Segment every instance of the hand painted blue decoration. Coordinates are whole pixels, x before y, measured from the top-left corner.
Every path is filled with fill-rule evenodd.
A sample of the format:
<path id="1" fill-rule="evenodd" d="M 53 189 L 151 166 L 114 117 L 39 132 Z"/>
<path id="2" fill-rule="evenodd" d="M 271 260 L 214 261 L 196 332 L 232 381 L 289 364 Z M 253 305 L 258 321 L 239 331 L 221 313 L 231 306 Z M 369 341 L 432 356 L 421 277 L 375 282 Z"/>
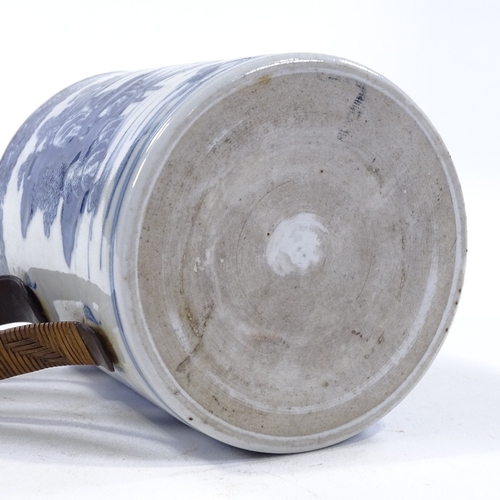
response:
<path id="1" fill-rule="evenodd" d="M 116 73 L 92 78 L 68 88 L 54 97 L 31 116 L 14 138 L 0 163 L 0 207 L 3 201 L 8 182 L 23 153 L 25 157 L 18 169 L 17 189 L 22 191 L 21 210 L 21 234 L 26 237 L 29 226 L 38 210 L 42 212 L 44 234 L 48 238 L 55 220 L 59 217 L 62 237 L 64 256 L 69 267 L 71 263 L 79 218 L 86 212 L 94 216 L 98 208 L 102 191 L 112 170 L 115 169 L 112 146 L 119 143 L 121 135 L 125 134 L 131 125 L 126 119 L 133 107 L 168 86 L 175 77 L 181 75 L 186 76 L 157 105 L 156 113 L 152 113 L 142 125 L 140 135 L 150 132 L 160 114 L 166 118 L 183 99 L 214 74 L 237 62 L 196 65 L 189 67 L 177 67 L 137 73 Z M 31 151 L 25 156 L 29 141 Z M 4 261 L 2 240 L 0 250 Z"/>
<path id="2" fill-rule="evenodd" d="M 109 79 L 106 86 L 92 85 L 72 98 L 69 105 L 58 115 L 48 119 L 40 128 L 35 149 L 22 164 L 18 178 L 18 188 L 22 188 L 21 217 L 22 236 L 26 236 L 28 227 L 37 209 L 42 211 L 45 236 L 49 237 L 52 224 L 56 218 L 59 206 L 62 200 L 62 207 L 60 218 L 65 257 L 69 266 L 74 243 L 78 216 L 86 210 L 92 214 L 96 211 L 108 168 L 98 177 L 99 170 L 107 154 L 111 142 L 122 125 L 125 111 L 131 104 L 141 101 L 147 92 L 156 89 L 155 85 L 144 81 L 140 76 L 116 86 L 120 78 L 116 76 Z"/>

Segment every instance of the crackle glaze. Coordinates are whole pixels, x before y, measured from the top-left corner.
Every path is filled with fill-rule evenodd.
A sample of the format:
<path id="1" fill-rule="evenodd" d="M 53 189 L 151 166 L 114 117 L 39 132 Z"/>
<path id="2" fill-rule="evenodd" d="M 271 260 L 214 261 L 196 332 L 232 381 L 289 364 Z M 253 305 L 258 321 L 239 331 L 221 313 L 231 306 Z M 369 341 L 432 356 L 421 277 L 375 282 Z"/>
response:
<path id="1" fill-rule="evenodd" d="M 80 320 L 105 333 L 119 356 L 115 376 L 187 424 L 229 444 L 253 450 L 279 453 L 310 450 L 338 442 L 369 426 L 395 406 L 419 380 L 440 348 L 450 325 L 461 290 L 466 252 L 465 215 L 460 187 L 448 152 L 428 120 L 406 95 L 378 74 L 343 59 L 307 54 L 292 54 L 97 76 L 71 86 L 44 104 L 25 122 L 8 147 L 0 163 L 0 263 L 6 272 L 19 276 L 35 291 L 51 320 Z"/>

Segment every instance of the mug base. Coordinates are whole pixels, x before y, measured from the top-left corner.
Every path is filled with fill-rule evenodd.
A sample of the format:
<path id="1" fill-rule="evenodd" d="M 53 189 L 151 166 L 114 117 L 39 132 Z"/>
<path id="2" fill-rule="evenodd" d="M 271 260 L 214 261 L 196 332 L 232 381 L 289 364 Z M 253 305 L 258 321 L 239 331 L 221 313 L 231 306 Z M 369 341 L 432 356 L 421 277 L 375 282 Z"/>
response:
<path id="1" fill-rule="evenodd" d="M 156 392 L 156 402 L 188 424 L 229 444 L 253 450 L 282 453 L 314 449 L 342 441 L 379 419 L 399 402 L 423 375 L 442 343 L 452 319 L 463 276 L 465 219 L 459 186 L 449 155 L 426 118 L 405 95 L 380 76 L 341 60 L 299 60 L 262 65 L 221 86 L 200 91 L 186 119 L 157 138 L 159 144 L 178 136 L 161 162 L 151 153 L 140 176 L 155 180 L 142 204 L 138 243 L 124 254 L 135 284 L 134 292 L 141 311 L 129 340 L 148 354 L 135 360 Z"/>

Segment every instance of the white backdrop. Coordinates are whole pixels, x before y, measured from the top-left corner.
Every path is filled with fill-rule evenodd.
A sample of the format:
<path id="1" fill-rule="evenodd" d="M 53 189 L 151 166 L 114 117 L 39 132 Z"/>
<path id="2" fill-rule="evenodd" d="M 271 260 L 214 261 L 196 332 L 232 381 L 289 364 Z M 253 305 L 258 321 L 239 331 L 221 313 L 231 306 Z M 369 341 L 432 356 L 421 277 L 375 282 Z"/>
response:
<path id="1" fill-rule="evenodd" d="M 69 84 L 98 73 L 281 52 L 314 52 L 336 55 L 361 63 L 391 79 L 424 110 L 443 138 L 453 158 L 464 191 L 469 227 L 469 251 L 464 294 L 448 339 L 431 369 L 411 395 L 382 421 L 344 444 L 308 454 L 278 457 L 246 453 L 215 442 L 183 426 L 104 374 L 92 369 L 55 369 L 0 382 L 0 490 L 4 498 L 104 498 L 117 493 L 123 498 L 317 498 L 420 498 L 500 498 L 500 328 L 498 324 L 500 268 L 499 262 L 500 170 L 498 150 L 500 126 L 500 2 L 494 0 L 456 1 L 437 0 L 279 1 L 193 1 L 56 1 L 0 0 L 0 155 L 25 118 L 49 97 Z"/>

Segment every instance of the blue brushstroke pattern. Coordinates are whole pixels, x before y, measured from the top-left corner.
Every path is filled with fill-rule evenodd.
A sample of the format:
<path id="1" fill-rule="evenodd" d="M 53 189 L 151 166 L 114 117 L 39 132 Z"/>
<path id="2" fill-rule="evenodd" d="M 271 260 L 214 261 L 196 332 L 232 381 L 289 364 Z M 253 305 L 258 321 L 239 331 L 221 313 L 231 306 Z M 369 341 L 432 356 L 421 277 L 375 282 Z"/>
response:
<path id="1" fill-rule="evenodd" d="M 34 147 L 20 167 L 17 182 L 18 189 L 22 191 L 21 204 L 21 234 L 26 237 L 29 225 L 38 209 L 42 212 L 44 234 L 48 238 L 62 203 L 60 219 L 64 256 L 69 267 L 75 243 L 79 218 L 83 213 L 96 214 L 104 187 L 112 169 L 112 163 L 102 161 L 108 156 L 110 144 L 119 134 L 123 134 L 128 108 L 142 101 L 152 92 L 161 89 L 163 84 L 177 74 L 192 72 L 161 103 L 161 109 L 173 109 L 199 86 L 214 75 L 245 60 L 222 63 L 195 65 L 188 67 L 167 68 L 139 74 L 121 73 L 110 74 L 103 83 L 102 77 L 90 78 L 61 92 L 36 111 L 23 125 L 10 144 L 0 163 L 0 234 L 3 234 L 2 220 L 3 202 L 6 192 L 6 188 L 19 157 L 31 136 L 35 138 Z M 50 112 L 63 101 L 65 106 L 59 114 L 46 119 Z M 6 266 L 4 251 L 4 241 L 0 238 L 0 266 Z M 143 131 L 151 130 L 152 118 L 143 127 Z M 120 171 L 127 165 L 121 165 Z"/>

